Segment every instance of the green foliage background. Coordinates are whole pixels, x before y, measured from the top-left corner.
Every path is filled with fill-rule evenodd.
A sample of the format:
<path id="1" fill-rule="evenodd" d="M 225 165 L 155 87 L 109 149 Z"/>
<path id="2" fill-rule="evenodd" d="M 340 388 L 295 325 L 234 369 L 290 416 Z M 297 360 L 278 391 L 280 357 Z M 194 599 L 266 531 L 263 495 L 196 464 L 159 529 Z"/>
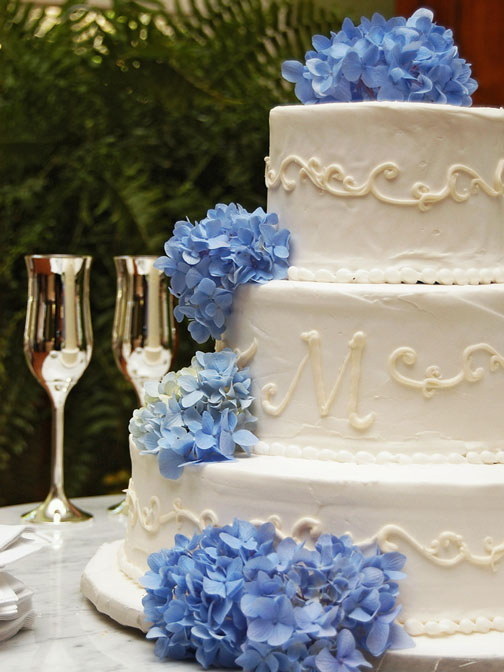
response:
<path id="1" fill-rule="evenodd" d="M 66 490 L 70 496 L 97 494 L 124 487 L 128 475 L 127 424 L 136 401 L 133 392 L 115 368 L 110 343 L 115 294 L 114 254 L 160 253 L 176 219 L 199 219 L 217 202 L 237 201 L 249 209 L 265 205 L 264 159 L 268 145 L 268 111 L 274 105 L 296 101 L 290 86 L 280 80 L 280 63 L 286 58 L 302 58 L 315 32 L 327 33 L 341 24 L 335 12 L 307 1 L 215 0 L 192 0 L 168 13 L 162 4 L 116 1 L 106 10 L 68 4 L 57 10 L 0 0 L 0 406 L 0 505 L 42 499 L 48 491 L 50 445 L 50 410 L 48 398 L 26 367 L 22 347 L 27 285 L 23 255 L 33 253 L 87 253 L 94 257 L 91 279 L 91 298 L 95 345 L 91 364 L 69 397 L 66 408 L 65 455 Z M 177 367 L 187 363 L 193 347 L 183 329 Z"/>

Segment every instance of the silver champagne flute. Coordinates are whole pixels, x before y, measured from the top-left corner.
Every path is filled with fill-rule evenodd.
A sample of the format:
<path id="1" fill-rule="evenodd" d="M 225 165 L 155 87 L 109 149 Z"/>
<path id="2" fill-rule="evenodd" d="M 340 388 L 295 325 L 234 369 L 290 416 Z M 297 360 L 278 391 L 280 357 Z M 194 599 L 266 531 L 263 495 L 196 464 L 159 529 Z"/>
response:
<path id="1" fill-rule="evenodd" d="M 25 520 L 34 523 L 73 523 L 89 520 L 92 516 L 78 508 L 69 501 L 64 491 L 64 471 L 63 466 L 64 444 L 64 408 L 67 396 L 82 375 L 90 360 L 93 344 L 89 300 L 89 272 L 91 264 L 91 256 L 57 255 L 30 255 L 25 257 L 28 273 L 28 298 L 24 340 L 24 351 L 30 370 L 49 395 L 52 407 L 51 478 L 49 493 L 44 501 L 34 509 L 21 517 Z"/>
<path id="2" fill-rule="evenodd" d="M 153 266 L 157 257 L 148 255 L 134 256 L 114 256 L 117 278 L 117 287 L 112 339 L 112 347 L 116 363 L 120 371 L 132 385 L 137 395 L 140 406 L 144 403 L 144 386 L 146 382 L 157 382 L 171 369 L 177 346 L 177 332 L 173 315 L 173 298 L 169 291 L 167 278 L 164 273 Z M 123 511 L 124 501 L 108 509 L 116 514 Z"/>

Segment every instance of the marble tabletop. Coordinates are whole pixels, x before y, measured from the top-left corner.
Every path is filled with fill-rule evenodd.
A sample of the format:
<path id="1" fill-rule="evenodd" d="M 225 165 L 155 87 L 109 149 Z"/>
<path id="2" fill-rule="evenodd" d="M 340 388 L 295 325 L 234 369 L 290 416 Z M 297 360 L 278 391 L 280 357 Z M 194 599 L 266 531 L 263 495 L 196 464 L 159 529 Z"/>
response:
<path id="1" fill-rule="evenodd" d="M 50 536 L 50 545 L 10 566 L 8 570 L 35 590 L 34 607 L 37 614 L 34 629 L 21 631 L 11 639 L 0 643 L 0 672 L 112 672 L 124 670 L 168 672 L 202 672 L 197 664 L 173 661 L 161 661 L 155 657 L 153 643 L 146 642 L 143 634 L 138 630 L 121 626 L 108 617 L 97 612 L 95 608 L 80 592 L 80 577 L 87 563 L 101 545 L 124 536 L 125 517 L 108 514 L 107 508 L 119 500 L 118 495 L 77 499 L 75 504 L 94 515 L 93 522 L 47 531 L 46 525 L 40 530 Z M 386 655 L 377 665 L 374 672 L 504 672 L 504 656 L 494 660 L 479 661 L 466 655 L 456 659 L 433 657 L 421 660 L 414 660 L 405 655 L 399 657 Z M 19 516 L 32 507 L 24 505 L 0 508 L 0 523 L 13 524 L 19 523 Z"/>
<path id="2" fill-rule="evenodd" d="M 153 646 L 139 630 L 122 627 L 109 618 L 97 612 L 95 608 L 80 592 L 80 578 L 86 564 L 101 544 L 124 536 L 125 517 L 109 514 L 106 509 L 121 498 L 117 495 L 76 499 L 77 506 L 95 515 L 93 521 L 47 532 L 47 526 L 41 527 L 41 532 L 50 536 L 52 544 L 10 566 L 9 571 L 36 591 L 33 600 L 37 617 L 33 630 L 23 630 L 11 639 L 0 643 L 0 672 L 113 672 L 123 670 L 180 672 L 191 672 L 191 666 L 173 661 L 162 662 L 155 657 Z M 0 508 L 0 524 L 18 524 L 20 515 L 32 507 L 27 505 Z"/>

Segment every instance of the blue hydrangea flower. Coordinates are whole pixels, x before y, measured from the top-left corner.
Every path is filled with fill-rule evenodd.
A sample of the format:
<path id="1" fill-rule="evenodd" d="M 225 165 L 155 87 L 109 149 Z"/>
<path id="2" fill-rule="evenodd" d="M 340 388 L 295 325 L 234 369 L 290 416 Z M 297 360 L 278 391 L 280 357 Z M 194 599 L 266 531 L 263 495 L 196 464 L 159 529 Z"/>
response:
<path id="1" fill-rule="evenodd" d="M 228 205 L 219 204 L 207 212 L 207 216 L 199 222 L 180 221 L 175 224 L 173 235 L 165 244 L 165 256 L 159 258 L 154 265 L 171 278 L 171 291 L 179 300 L 174 312 L 177 322 L 188 317 L 190 333 L 197 342 L 201 343 L 211 337 L 219 340 L 225 329 L 226 321 L 231 312 L 234 292 L 239 285 L 250 283 L 260 283 L 287 277 L 290 232 L 279 227 L 277 214 L 266 214 L 260 207 L 250 214 L 241 206 L 232 203 Z"/>
<path id="2" fill-rule="evenodd" d="M 210 666 L 234 667 L 246 637 L 246 620 L 240 607 L 244 578 L 243 567 L 249 559 L 272 551 L 274 535 L 273 525 L 266 524 L 258 528 L 245 521 L 235 520 L 233 524 L 220 528 L 210 526 L 190 540 L 182 535 L 177 535 L 175 548 L 150 555 L 148 561 L 150 569 L 142 580 L 147 592 L 143 600 L 146 620 L 152 624 L 147 637 L 157 640 L 155 652 L 160 657 L 173 657 L 178 659 L 194 657 L 206 668 Z"/>
<path id="3" fill-rule="evenodd" d="M 146 385 L 145 407 L 134 411 L 129 427 L 133 440 L 140 452 L 157 454 L 160 471 L 167 479 L 178 479 L 182 473 L 184 466 L 197 463 L 233 460 L 237 445 L 247 453 L 258 440 L 249 428 L 255 424 L 255 419 L 248 410 L 254 398 L 250 395 L 251 381 L 248 368 L 238 369 L 236 355 L 229 349 L 216 353 L 196 353 L 190 368 L 168 373 L 159 383 Z"/>
<path id="4" fill-rule="evenodd" d="M 380 657 L 388 648 L 406 648 L 412 645 L 409 637 L 395 621 L 400 609 L 396 604 L 398 589 L 395 580 L 404 577 L 401 571 L 405 558 L 399 553 L 382 553 L 377 547 L 363 553 L 348 537 L 322 536 L 311 551 L 291 538 L 275 543 L 275 530 L 270 523 L 257 528 L 247 521 L 235 520 L 232 525 L 221 528 L 211 526 L 189 539 L 178 534 L 174 549 L 161 551 L 148 557 L 150 570 L 142 580 L 147 592 L 144 602 L 146 620 L 152 624 L 148 637 L 156 640 L 156 654 L 162 657 L 185 658 L 193 656 L 204 666 L 239 666 L 246 672 L 353 672 L 370 666 L 362 652 Z"/>
<path id="5" fill-rule="evenodd" d="M 407 20 L 399 16 L 388 21 L 375 12 L 371 20 L 362 18 L 360 26 L 355 26 L 349 18 L 344 19 L 341 31 L 331 34 L 330 38 L 318 35 L 313 37 L 313 50 L 307 52 L 305 65 L 297 61 L 285 61 L 282 67 L 282 75 L 287 81 L 295 83 L 295 94 L 302 103 L 344 102 L 370 100 L 409 101 L 443 103 L 464 106 L 471 106 L 471 96 L 477 87 L 476 81 L 472 79 L 470 65 L 458 55 L 458 48 L 454 45 L 452 31 L 432 22 L 433 13 L 426 9 L 419 9 Z"/>

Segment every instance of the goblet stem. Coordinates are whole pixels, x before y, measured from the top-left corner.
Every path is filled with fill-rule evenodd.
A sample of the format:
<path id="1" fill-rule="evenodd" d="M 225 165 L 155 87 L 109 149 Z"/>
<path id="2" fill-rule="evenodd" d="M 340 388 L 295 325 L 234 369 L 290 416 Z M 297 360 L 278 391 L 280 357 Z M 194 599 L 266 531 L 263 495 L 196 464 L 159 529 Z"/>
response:
<path id="1" fill-rule="evenodd" d="M 52 471 L 51 484 L 51 488 L 54 488 L 58 493 L 63 493 L 64 489 L 63 445 L 64 433 L 64 403 L 62 404 L 53 404 L 52 409 L 52 444 L 51 467 Z"/>
<path id="2" fill-rule="evenodd" d="M 51 458 L 51 483 L 49 492 L 44 502 L 31 511 L 21 516 L 26 522 L 43 523 L 66 523 L 81 522 L 92 519 L 92 515 L 80 509 L 70 502 L 64 491 L 64 465 L 63 461 L 64 447 L 64 402 L 58 404 L 52 403 L 52 435 Z"/>

